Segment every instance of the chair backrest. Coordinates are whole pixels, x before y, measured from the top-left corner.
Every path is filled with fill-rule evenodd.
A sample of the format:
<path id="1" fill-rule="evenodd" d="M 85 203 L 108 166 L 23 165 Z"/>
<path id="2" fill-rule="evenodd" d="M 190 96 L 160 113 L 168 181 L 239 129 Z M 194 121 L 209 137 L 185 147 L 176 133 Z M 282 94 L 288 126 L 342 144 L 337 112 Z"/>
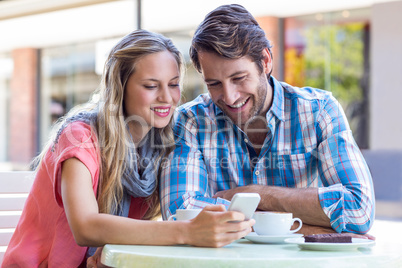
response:
<path id="1" fill-rule="evenodd" d="M 34 173 L 31 171 L 14 171 L 10 172 L 0 172 L 0 265 L 2 262 L 3 256 L 5 251 L 14 231 L 22 212 L 23 207 L 34 180 Z"/>
<path id="2" fill-rule="evenodd" d="M 376 200 L 388 201 L 402 203 L 402 150 L 364 150 L 363 154 L 372 174 L 374 186 Z"/>

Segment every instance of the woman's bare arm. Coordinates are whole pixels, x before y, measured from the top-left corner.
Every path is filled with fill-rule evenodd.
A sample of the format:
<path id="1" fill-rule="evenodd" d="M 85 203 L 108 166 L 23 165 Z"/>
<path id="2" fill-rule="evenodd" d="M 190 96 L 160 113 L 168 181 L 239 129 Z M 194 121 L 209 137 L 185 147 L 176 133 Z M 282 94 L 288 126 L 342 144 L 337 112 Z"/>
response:
<path id="1" fill-rule="evenodd" d="M 190 221 L 173 221 L 169 222 L 136 220 L 128 218 L 99 213 L 96 197 L 93 192 L 91 174 L 85 165 L 75 157 L 63 162 L 61 184 L 61 192 L 63 203 L 68 221 L 76 242 L 81 246 L 102 246 L 108 243 L 117 244 L 136 244 L 161 245 L 188 244 L 198 246 L 220 247 L 230 243 L 244 236 L 251 231 L 254 220 L 244 221 L 244 215 L 237 212 L 227 212 L 223 206 L 208 206 L 194 219 Z"/>

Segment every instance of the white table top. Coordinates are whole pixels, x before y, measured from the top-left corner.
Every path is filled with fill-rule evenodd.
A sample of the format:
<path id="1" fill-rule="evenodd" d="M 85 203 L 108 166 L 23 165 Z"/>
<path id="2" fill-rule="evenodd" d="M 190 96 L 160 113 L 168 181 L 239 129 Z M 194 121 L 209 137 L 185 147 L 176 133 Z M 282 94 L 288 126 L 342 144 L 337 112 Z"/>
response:
<path id="1" fill-rule="evenodd" d="M 302 250 L 295 244 L 255 244 L 245 239 L 241 239 L 233 243 L 222 248 L 203 248 L 187 246 L 146 246 L 124 245 L 105 245 L 102 254 L 102 263 L 112 267 L 200 267 L 204 268 L 215 267 L 311 267 L 402 267 L 402 235 L 399 235 L 399 239 L 387 237 L 377 237 L 376 244 L 371 247 L 345 251 L 324 251 Z M 401 234 L 401 229 L 397 233 Z"/>

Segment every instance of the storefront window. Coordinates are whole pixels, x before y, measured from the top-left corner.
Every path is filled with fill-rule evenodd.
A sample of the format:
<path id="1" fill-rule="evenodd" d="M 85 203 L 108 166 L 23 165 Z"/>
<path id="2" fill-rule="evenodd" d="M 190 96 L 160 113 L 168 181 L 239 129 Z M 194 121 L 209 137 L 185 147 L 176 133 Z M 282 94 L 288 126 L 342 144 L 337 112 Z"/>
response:
<path id="1" fill-rule="evenodd" d="M 340 102 L 347 116 L 357 143 L 362 148 L 368 148 L 368 102 L 369 44 L 368 31 L 369 9 L 353 10 L 289 18 L 285 19 L 285 62 L 284 79 L 287 83 L 297 86 L 309 86 L 331 91 Z"/>
<path id="2" fill-rule="evenodd" d="M 87 43 L 62 47 L 43 49 L 41 57 L 42 63 L 41 96 L 41 105 L 40 109 L 41 119 L 41 144 L 43 145 L 46 141 L 48 137 L 51 125 L 59 118 L 65 114 L 72 108 L 77 105 L 87 102 L 95 89 L 99 86 L 101 76 L 95 73 L 95 43 Z"/>

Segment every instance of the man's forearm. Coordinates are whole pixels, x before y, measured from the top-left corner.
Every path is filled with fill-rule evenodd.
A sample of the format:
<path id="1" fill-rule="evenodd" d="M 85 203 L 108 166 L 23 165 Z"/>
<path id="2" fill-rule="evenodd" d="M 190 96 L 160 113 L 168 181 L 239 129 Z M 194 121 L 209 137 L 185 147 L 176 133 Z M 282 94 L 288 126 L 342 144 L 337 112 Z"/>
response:
<path id="1" fill-rule="evenodd" d="M 293 216 L 301 219 L 303 223 L 330 228 L 330 220 L 322 209 L 318 197 L 318 188 L 308 188 L 298 189 L 274 186 L 254 185 L 249 185 L 231 189 L 229 190 L 216 193 L 214 197 L 220 197 L 229 200 L 231 200 L 234 194 L 238 192 L 251 192 L 260 193 L 261 199 L 258 209 L 265 211 L 284 211 L 293 213 Z"/>
<path id="2" fill-rule="evenodd" d="M 322 209 L 318 197 L 318 188 L 306 188 L 300 189 L 271 186 L 262 186 L 260 194 L 262 199 L 258 208 L 261 210 L 268 210 L 292 212 L 294 217 L 300 218 L 304 223 L 326 227 L 331 227 L 330 220 Z"/>

